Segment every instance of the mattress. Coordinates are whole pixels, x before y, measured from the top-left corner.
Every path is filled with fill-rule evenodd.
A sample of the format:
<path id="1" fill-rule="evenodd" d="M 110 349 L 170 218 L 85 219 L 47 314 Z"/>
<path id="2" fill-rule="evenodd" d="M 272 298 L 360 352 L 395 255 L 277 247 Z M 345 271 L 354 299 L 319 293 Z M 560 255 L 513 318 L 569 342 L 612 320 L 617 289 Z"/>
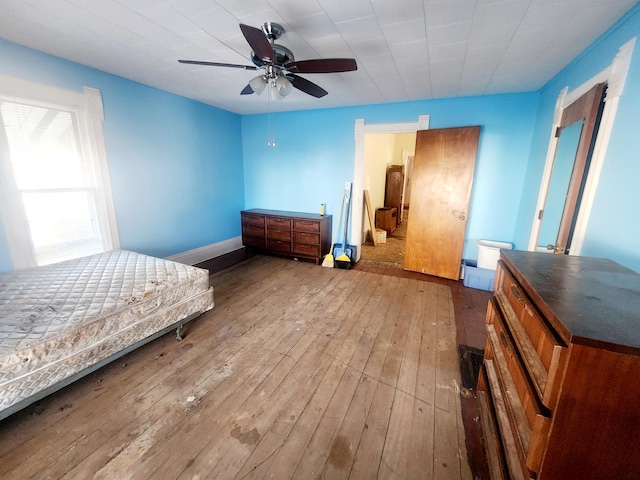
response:
<path id="1" fill-rule="evenodd" d="M 213 289 L 209 286 L 209 271 L 195 267 L 123 250 L 117 250 L 45 266 L 15 271 L 0 275 L 0 419 L 3 411 L 53 386 L 173 325 L 213 308 Z"/>

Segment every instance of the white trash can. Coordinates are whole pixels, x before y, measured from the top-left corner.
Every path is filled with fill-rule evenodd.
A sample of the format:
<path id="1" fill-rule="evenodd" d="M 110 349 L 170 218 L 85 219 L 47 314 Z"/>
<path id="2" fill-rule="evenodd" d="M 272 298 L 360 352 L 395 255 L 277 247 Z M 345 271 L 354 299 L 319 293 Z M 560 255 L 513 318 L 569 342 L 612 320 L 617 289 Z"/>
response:
<path id="1" fill-rule="evenodd" d="M 511 249 L 514 247 L 511 243 L 486 240 L 480 240 L 477 242 L 478 246 L 478 254 L 477 267 L 485 269 L 496 270 L 500 249 Z"/>

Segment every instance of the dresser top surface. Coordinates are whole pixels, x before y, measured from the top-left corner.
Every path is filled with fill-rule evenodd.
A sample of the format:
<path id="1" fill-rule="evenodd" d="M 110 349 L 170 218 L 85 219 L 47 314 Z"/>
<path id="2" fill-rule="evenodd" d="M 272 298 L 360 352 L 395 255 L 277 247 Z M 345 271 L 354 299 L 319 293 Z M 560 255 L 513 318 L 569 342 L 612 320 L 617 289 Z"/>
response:
<path id="1" fill-rule="evenodd" d="M 636 354 L 640 354 L 640 274 L 608 259 L 509 250 L 502 250 L 501 254 L 507 265 L 517 268 L 521 276 L 514 272 L 525 289 L 553 325 L 566 340 L 615 350 L 619 347 L 637 349 Z"/>
<path id="2" fill-rule="evenodd" d="M 276 210 L 262 209 L 252 209 L 248 210 L 243 210 L 241 213 L 257 214 L 296 218 L 300 218 L 317 220 L 321 220 L 327 218 L 331 218 L 331 215 L 323 215 L 310 213 L 298 212 Z"/>

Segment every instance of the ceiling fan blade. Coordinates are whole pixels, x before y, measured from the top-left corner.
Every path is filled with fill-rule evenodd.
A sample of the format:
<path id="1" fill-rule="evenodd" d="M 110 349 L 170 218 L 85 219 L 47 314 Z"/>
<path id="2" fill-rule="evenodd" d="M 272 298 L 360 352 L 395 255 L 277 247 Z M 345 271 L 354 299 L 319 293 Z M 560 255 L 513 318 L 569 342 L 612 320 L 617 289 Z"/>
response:
<path id="1" fill-rule="evenodd" d="M 329 58 L 327 59 L 317 59 L 297 61 L 292 62 L 286 65 L 286 70 L 298 73 L 330 73 L 354 71 L 357 70 L 357 64 L 355 59 L 345 58 Z"/>
<path id="2" fill-rule="evenodd" d="M 245 24 L 240 24 L 240 28 L 245 38 L 251 47 L 256 57 L 264 61 L 273 61 L 275 56 L 271 44 L 265 35 L 262 30 Z"/>
<path id="3" fill-rule="evenodd" d="M 317 98 L 320 98 L 328 94 L 328 92 L 316 84 L 302 77 L 292 74 L 288 74 L 287 76 L 290 80 L 293 86 L 293 87 Z"/>
<path id="4" fill-rule="evenodd" d="M 244 87 L 240 94 L 243 95 L 247 95 L 252 94 L 255 92 L 249 84 Z"/>
<path id="5" fill-rule="evenodd" d="M 210 66 L 238 68 L 246 70 L 257 70 L 257 66 L 250 66 L 237 64 L 233 64 L 213 62 L 200 61 L 190 60 L 185 60 L 179 59 L 178 62 L 185 64 L 190 64 Z"/>

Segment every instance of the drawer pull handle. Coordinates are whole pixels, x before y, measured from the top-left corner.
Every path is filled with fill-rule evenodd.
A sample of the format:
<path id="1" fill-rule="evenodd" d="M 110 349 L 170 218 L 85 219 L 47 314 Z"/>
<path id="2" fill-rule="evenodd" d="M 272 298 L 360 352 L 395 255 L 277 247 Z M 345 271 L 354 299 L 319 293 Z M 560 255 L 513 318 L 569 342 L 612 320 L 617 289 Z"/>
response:
<path id="1" fill-rule="evenodd" d="M 512 284 L 510 289 L 512 293 L 520 303 L 523 303 L 523 299 L 522 296 L 515 285 L 516 284 Z"/>
<path id="2" fill-rule="evenodd" d="M 510 350 L 509 345 L 509 343 L 506 337 L 505 332 L 501 330 L 499 334 L 499 335 L 501 342 L 506 350 Z"/>

